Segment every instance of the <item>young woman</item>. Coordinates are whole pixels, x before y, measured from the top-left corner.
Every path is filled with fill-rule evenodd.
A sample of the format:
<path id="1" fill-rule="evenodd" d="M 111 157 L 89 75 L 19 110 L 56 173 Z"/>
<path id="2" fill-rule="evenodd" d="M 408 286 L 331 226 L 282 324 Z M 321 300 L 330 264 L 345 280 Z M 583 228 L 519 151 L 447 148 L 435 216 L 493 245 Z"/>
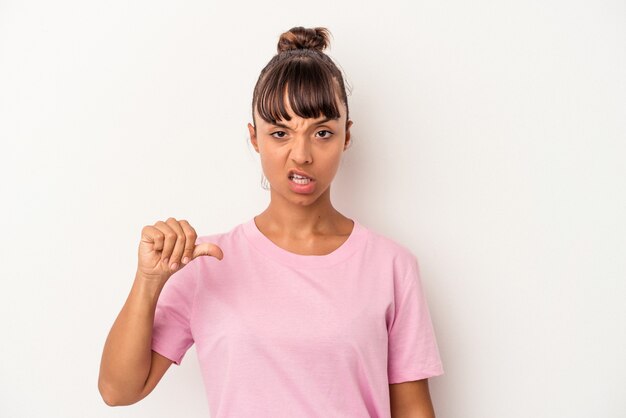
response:
<path id="1" fill-rule="evenodd" d="M 266 210 L 226 232 L 198 237 L 193 227 L 185 220 L 168 219 L 142 229 L 136 276 L 127 300 L 112 327 L 104 347 L 99 378 L 99 391 L 108 405 L 127 405 L 139 401 L 151 392 L 172 363 L 179 365 L 188 348 L 195 342 L 212 418 L 275 417 L 434 417 L 427 378 L 444 374 L 421 281 L 417 259 L 407 248 L 340 213 L 331 203 L 330 188 L 345 150 L 349 147 L 351 122 L 342 74 L 324 51 L 330 39 L 326 29 L 295 27 L 280 36 L 278 52 L 261 72 L 253 93 L 252 124 L 248 124 L 251 141 L 261 160 L 272 199 Z"/>

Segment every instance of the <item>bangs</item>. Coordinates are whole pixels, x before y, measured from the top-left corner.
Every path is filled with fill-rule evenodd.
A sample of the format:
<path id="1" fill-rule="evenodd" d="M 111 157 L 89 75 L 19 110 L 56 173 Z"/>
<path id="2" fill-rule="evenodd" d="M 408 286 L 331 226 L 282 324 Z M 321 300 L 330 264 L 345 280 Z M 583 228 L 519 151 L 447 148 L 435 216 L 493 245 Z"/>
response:
<path id="1" fill-rule="evenodd" d="M 298 59 L 294 60 L 284 61 L 268 74 L 259 87 L 256 108 L 261 118 L 269 123 L 275 123 L 280 120 L 291 120 L 285 104 L 285 94 L 294 113 L 303 118 L 318 118 L 322 116 L 338 120 L 340 116 L 340 110 L 337 102 L 340 96 L 339 91 L 340 87 L 334 77 L 331 69 L 315 60 Z"/>

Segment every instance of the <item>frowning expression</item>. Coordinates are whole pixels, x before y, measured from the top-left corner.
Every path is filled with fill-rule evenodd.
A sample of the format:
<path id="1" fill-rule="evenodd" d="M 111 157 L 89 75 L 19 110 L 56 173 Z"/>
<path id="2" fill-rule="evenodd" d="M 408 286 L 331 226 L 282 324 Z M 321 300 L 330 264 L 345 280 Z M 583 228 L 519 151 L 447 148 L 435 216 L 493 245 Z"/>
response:
<path id="1" fill-rule="evenodd" d="M 340 118 L 330 119 L 323 115 L 317 118 L 303 118 L 293 113 L 288 100 L 284 101 L 291 119 L 270 123 L 263 120 L 255 109 L 256 133 L 253 124 L 248 124 L 252 144 L 260 156 L 263 171 L 269 182 L 273 193 L 277 193 L 291 200 L 303 203 L 312 202 L 327 191 L 340 165 L 342 153 L 349 146 L 351 121 L 346 122 L 346 108 L 339 100 Z M 309 179 L 293 179 L 294 172 L 298 172 Z"/>

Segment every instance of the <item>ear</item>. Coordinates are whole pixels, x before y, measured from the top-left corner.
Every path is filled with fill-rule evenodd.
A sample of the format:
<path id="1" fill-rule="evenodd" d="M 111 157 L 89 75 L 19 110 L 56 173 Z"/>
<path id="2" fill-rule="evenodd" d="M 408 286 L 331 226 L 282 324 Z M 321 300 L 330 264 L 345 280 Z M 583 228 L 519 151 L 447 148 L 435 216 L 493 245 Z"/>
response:
<path id="1" fill-rule="evenodd" d="M 348 148 L 351 144 L 351 143 L 350 136 L 351 138 L 350 127 L 352 126 L 353 122 L 352 120 L 348 120 L 346 123 L 346 130 L 345 137 L 344 150 Z"/>
<path id="2" fill-rule="evenodd" d="M 259 152 L 258 144 L 256 135 L 255 131 L 255 127 L 250 123 L 248 123 L 248 128 L 251 142 L 256 151 Z"/>

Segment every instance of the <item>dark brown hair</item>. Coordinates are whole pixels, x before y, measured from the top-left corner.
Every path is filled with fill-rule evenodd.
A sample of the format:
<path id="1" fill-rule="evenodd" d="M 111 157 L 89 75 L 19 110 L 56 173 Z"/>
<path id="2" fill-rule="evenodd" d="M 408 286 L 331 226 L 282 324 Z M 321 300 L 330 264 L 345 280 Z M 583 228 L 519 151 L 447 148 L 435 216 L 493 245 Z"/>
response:
<path id="1" fill-rule="evenodd" d="M 294 113 L 302 118 L 317 118 L 322 115 L 331 118 L 339 118 L 340 114 L 337 102 L 338 97 L 346 107 L 346 122 L 349 118 L 347 96 L 342 74 L 331 58 L 322 51 L 329 45 L 330 32 L 324 27 L 306 28 L 299 26 L 281 34 L 278 42 L 277 53 L 262 70 L 255 86 L 252 101 L 252 116 L 254 121 L 255 107 L 262 119 L 269 123 L 275 123 L 279 120 L 291 120 L 283 101 L 287 90 L 289 103 Z"/>

